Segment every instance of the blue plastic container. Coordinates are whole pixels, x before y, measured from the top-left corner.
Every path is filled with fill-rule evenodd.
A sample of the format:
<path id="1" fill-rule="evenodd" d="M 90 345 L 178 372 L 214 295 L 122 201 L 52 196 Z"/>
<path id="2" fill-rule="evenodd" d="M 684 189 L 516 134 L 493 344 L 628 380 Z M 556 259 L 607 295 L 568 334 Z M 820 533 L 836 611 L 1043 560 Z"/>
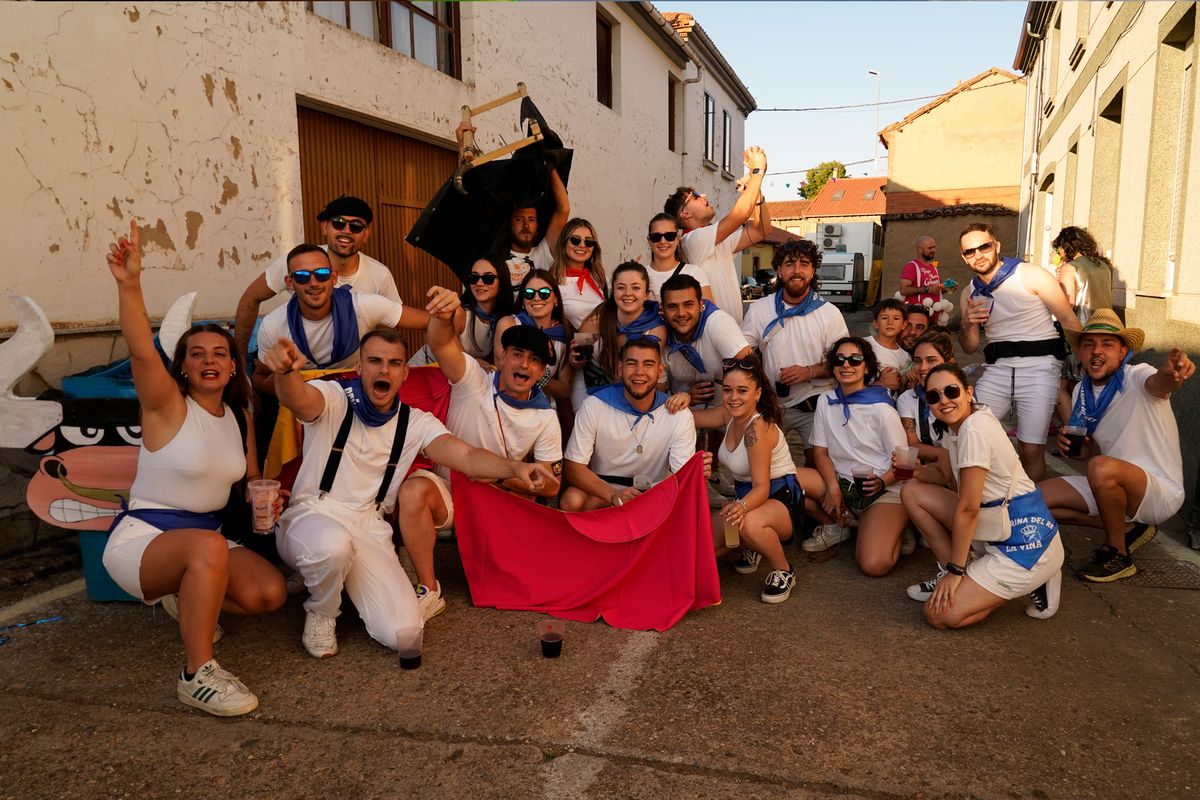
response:
<path id="1" fill-rule="evenodd" d="M 140 602 L 117 585 L 106 570 L 101 559 L 108 539 L 107 531 L 80 531 L 79 536 L 87 595 L 89 600 L 105 602 Z"/>

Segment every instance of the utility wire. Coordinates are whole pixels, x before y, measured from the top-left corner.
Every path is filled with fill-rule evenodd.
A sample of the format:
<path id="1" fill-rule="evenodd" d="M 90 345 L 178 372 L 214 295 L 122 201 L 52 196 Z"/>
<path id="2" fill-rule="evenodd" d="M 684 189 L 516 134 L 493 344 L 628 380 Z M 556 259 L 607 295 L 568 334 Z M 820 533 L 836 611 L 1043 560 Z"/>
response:
<path id="1" fill-rule="evenodd" d="M 789 108 L 761 108 L 754 110 L 758 112 L 816 112 L 872 108 L 876 106 L 886 106 L 903 104 L 943 97 L 948 92 L 942 92 L 937 94 L 887 101 L 817 107 Z M 961 93 L 1007 85 L 1022 80 L 1021 76 L 999 83 L 977 86 L 962 90 Z"/>

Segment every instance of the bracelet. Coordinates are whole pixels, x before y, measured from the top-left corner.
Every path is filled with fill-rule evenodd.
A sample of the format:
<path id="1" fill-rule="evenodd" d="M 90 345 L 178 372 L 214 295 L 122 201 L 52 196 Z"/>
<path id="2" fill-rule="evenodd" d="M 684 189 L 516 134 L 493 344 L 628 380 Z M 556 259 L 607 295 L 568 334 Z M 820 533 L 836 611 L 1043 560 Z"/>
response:
<path id="1" fill-rule="evenodd" d="M 964 567 L 953 562 L 948 562 L 945 566 L 946 571 L 951 574 L 959 576 L 965 576 L 965 569 Z"/>
<path id="2" fill-rule="evenodd" d="M 737 502 L 743 507 L 744 513 L 749 513 L 749 509 L 744 499 L 739 499 Z"/>
<path id="3" fill-rule="evenodd" d="M 765 170 L 761 168 L 754 168 L 751 170 L 751 174 L 754 175 L 761 174 L 765 172 Z"/>

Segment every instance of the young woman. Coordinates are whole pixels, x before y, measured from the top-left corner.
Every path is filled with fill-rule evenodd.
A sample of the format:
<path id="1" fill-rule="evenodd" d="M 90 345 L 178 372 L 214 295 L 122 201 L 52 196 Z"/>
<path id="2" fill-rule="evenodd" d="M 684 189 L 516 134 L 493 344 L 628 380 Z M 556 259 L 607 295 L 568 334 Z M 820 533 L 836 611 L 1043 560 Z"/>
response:
<path id="1" fill-rule="evenodd" d="M 918 447 L 920 459 L 924 462 L 934 461 L 946 451 L 938 444 L 939 438 L 933 428 L 934 416 L 924 400 L 924 383 L 929 372 L 933 367 L 945 363 L 955 363 L 953 343 L 949 335 L 939 331 L 928 331 L 917 340 L 912 358 L 918 382 L 915 387 L 902 393 L 897 399 L 897 409 L 910 446 Z"/>
<path id="2" fill-rule="evenodd" d="M 540 329 L 551 339 L 555 354 L 555 363 L 549 366 L 547 373 L 549 379 L 545 388 L 546 393 L 560 402 L 569 398 L 573 370 L 566 356 L 570 332 L 564 322 L 561 295 L 551 272 L 533 268 L 521 282 L 517 290 L 516 313 L 499 321 L 495 335 L 496 357 L 499 358 L 499 344 L 505 330 L 517 324 L 531 325 Z"/>
<path id="3" fill-rule="evenodd" d="M 142 441 L 128 508 L 115 519 L 102 559 L 110 575 L 125 591 L 149 604 L 161 599 L 167 612 L 178 619 L 187 660 L 176 685 L 179 701 L 221 717 L 245 714 L 258 707 L 258 698 L 213 659 L 213 643 L 219 637 L 218 614 L 223 610 L 237 614 L 262 614 L 279 608 L 287 597 L 282 575 L 260 556 L 227 540 L 219 531 L 218 515 L 230 499 L 231 487 L 242 480 L 259 478 L 244 366 L 231 335 L 216 325 L 196 325 L 179 340 L 168 372 L 155 348 L 140 285 L 141 257 L 138 226 L 132 220 L 130 236 L 111 244 L 107 262 L 118 286 L 120 322 L 130 352 L 134 383 L 141 406 Z"/>
<path id="4" fill-rule="evenodd" d="M 594 227 L 585 219 L 575 218 L 568 221 L 560 233 L 555 248 L 555 259 L 551 270 L 560 289 L 563 304 L 564 316 L 573 329 L 578 330 L 584 319 L 604 300 L 608 293 L 607 278 L 602 262 L 600 245 Z"/>
<path id="5" fill-rule="evenodd" d="M 494 355 L 500 338 L 496 330 L 499 322 L 515 313 L 513 297 L 509 289 L 510 273 L 507 263 L 497 258 L 489 256 L 478 259 L 473 265 L 460 297 L 461 305 L 455 314 L 454 325 L 465 353 L 477 359 L 487 370 L 493 369 Z M 413 366 L 433 364 L 435 359 L 426 344 L 410 357 L 409 364 Z"/>
<path id="6" fill-rule="evenodd" d="M 886 387 L 871 383 L 878 377 L 878 364 L 870 344 L 858 337 L 843 337 L 827 352 L 826 363 L 838 385 L 818 398 L 811 441 L 815 464 L 826 486 L 822 507 L 833 518 L 847 523 L 853 515 L 860 521 L 855 557 L 862 573 L 875 577 L 886 575 L 899 559 L 902 533 L 908 523 L 892 467 L 893 448 L 908 442 Z M 811 552 L 823 550 L 850 537 L 847 528 L 827 523 L 801 546 Z"/>
<path id="7" fill-rule="evenodd" d="M 1040 492 L 1026 475 L 1002 425 L 985 406 L 976 406 L 963 372 L 956 365 L 944 364 L 931 369 L 925 385 L 926 400 L 940 424 L 949 428 L 947 461 L 920 468 L 901 494 L 913 521 L 932 547 L 940 568 L 934 578 L 908 588 L 909 597 L 923 602 L 926 622 L 937 628 L 957 628 L 977 623 L 1006 601 L 1028 594 L 1032 602 L 1025 610 L 1030 617 L 1050 618 L 1058 609 L 1064 553 L 1057 526 Z M 958 494 L 944 487 L 952 475 L 957 478 Z M 972 547 L 980 548 L 984 555 L 967 564 Z"/>
<path id="8" fill-rule="evenodd" d="M 595 335 L 598 340 L 594 348 L 592 359 L 580 358 L 579 353 L 573 349 L 571 362 L 575 372 L 572 388 L 573 407 L 578 408 L 590 390 L 619 380 L 618 352 L 630 336 L 650 338 L 661 344 L 666 341 L 666 328 L 661 316 L 658 302 L 649 299 L 649 278 L 646 268 L 638 262 L 623 262 L 612 274 L 612 293 L 582 323 L 579 332 Z"/>
<path id="9" fill-rule="evenodd" d="M 1057 271 L 1059 280 L 1081 323 L 1086 324 L 1093 311 L 1102 308 L 1112 308 L 1112 262 L 1101 253 L 1093 236 L 1084 228 L 1070 226 L 1062 229 L 1052 242 L 1052 247 L 1059 260 Z"/>
<path id="10" fill-rule="evenodd" d="M 684 264 L 678 252 L 680 232 L 675 217 L 666 213 L 659 213 L 650 220 L 647 239 L 650 248 L 652 260 L 648 268 L 650 298 L 661 302 L 660 292 L 663 283 L 676 274 L 687 274 L 695 278 L 701 285 L 702 299 L 712 300 L 712 292 L 710 282 L 701 268 L 693 264 Z"/>
<path id="11" fill-rule="evenodd" d="M 737 527 L 744 546 L 734 570 L 742 574 L 753 574 L 764 557 L 771 568 L 759 598 L 765 603 L 783 603 L 795 585 L 795 572 L 783 551 L 783 543 L 790 542 L 804 517 L 806 495 L 821 497 L 825 488 L 816 470 L 795 468 L 779 424 L 782 411 L 756 356 L 724 360 L 721 407 L 692 411 L 697 428 L 726 428 L 717 459 L 734 475 L 736 500 L 721 507 L 715 532 L 717 555 L 724 553 L 723 522 Z M 668 399 L 667 410 L 676 411 L 689 406 L 690 396 L 680 392 Z"/>

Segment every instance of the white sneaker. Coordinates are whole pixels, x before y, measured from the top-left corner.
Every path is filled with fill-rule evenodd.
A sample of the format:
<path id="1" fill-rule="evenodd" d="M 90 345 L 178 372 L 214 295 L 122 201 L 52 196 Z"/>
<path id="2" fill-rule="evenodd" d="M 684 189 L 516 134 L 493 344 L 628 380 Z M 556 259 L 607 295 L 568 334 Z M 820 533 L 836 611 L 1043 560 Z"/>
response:
<path id="1" fill-rule="evenodd" d="M 338 646 L 336 638 L 336 622 L 334 618 L 310 610 L 306 612 L 306 618 L 302 638 L 303 645 L 309 654 L 317 658 L 324 658 L 336 655 L 338 651 Z"/>
<path id="2" fill-rule="evenodd" d="M 907 556 L 915 552 L 917 545 L 915 532 L 911 528 L 906 526 L 902 533 L 900 551 L 900 555 Z"/>
<path id="3" fill-rule="evenodd" d="M 219 666 L 215 659 L 210 659 L 198 669 L 190 681 L 181 673 L 177 683 L 177 697 L 184 704 L 201 709 L 213 715 L 226 717 L 246 714 L 256 709 L 259 704 L 258 698 L 237 678 Z"/>
<path id="4" fill-rule="evenodd" d="M 446 604 L 443 598 L 440 587 L 440 581 L 436 581 L 433 589 L 423 584 L 417 584 L 416 593 L 424 622 L 444 611 Z"/>
<path id="5" fill-rule="evenodd" d="M 910 599 L 920 602 L 925 602 L 931 597 L 938 583 L 949 572 L 938 563 L 938 571 L 934 577 L 908 587 L 906 591 Z"/>
<path id="6" fill-rule="evenodd" d="M 1049 581 L 1029 594 L 1031 602 L 1025 609 L 1025 613 L 1032 618 L 1039 619 L 1049 619 L 1056 613 L 1059 607 L 1061 592 L 1061 583 L 1062 573 L 1060 571 L 1055 573 Z"/>
<path id="7" fill-rule="evenodd" d="M 162 596 L 160 602 L 162 608 L 166 614 L 178 623 L 179 618 L 178 601 L 178 595 L 174 593 Z M 215 644 L 219 642 L 223 636 L 223 629 L 218 620 L 212 636 L 212 643 Z"/>
<path id="8" fill-rule="evenodd" d="M 800 547 L 807 552 L 820 552 L 828 549 L 841 542 L 845 541 L 850 538 L 851 532 L 849 528 L 834 524 L 826 524 L 818 527 L 812 537 L 802 542 Z"/>

